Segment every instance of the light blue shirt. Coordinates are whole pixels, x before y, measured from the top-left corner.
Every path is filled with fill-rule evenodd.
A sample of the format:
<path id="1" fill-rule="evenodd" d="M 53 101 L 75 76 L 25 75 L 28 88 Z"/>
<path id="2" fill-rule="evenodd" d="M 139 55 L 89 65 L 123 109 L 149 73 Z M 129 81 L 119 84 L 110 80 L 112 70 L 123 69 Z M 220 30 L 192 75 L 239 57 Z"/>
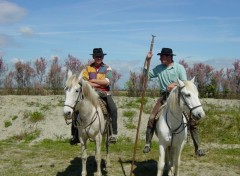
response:
<path id="1" fill-rule="evenodd" d="M 162 64 L 158 65 L 154 68 L 149 71 L 148 78 L 150 80 L 153 78 L 158 78 L 159 82 L 160 90 L 162 92 L 166 91 L 169 84 L 170 85 L 172 83 L 177 82 L 177 79 L 179 79 L 183 81 L 187 80 L 187 77 L 185 68 L 181 64 L 177 63 L 173 63 L 171 66 L 167 67 L 166 65 Z M 145 74 L 146 73 L 146 69 L 144 69 Z"/>

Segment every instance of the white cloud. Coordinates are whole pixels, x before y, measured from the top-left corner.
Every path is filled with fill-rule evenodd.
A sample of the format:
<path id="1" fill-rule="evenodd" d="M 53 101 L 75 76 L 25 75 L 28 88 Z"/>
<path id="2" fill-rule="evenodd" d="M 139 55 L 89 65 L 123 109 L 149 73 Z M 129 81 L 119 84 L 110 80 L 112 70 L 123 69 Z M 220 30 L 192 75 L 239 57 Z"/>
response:
<path id="1" fill-rule="evenodd" d="M 20 31 L 20 33 L 24 36 L 30 36 L 34 35 L 34 31 L 29 27 L 25 26 L 26 27 L 21 27 L 19 31 Z"/>
<path id="2" fill-rule="evenodd" d="M 4 1 L 0 1 L 0 23 L 4 24 L 7 23 L 5 24 L 12 23 L 18 21 L 24 16 L 25 16 L 26 12 L 26 10 L 25 9 L 21 7 L 16 4 L 10 2 Z"/>

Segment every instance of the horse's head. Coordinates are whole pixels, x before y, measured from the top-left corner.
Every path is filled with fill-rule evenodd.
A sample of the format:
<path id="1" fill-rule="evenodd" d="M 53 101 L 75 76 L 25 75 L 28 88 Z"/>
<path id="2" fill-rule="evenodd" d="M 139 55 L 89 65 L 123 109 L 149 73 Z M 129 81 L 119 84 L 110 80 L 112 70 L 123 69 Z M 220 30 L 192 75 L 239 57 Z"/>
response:
<path id="1" fill-rule="evenodd" d="M 98 100 L 99 96 L 95 90 L 89 85 L 88 81 L 84 80 L 82 77 L 82 72 L 78 77 L 75 75 L 73 75 L 71 71 L 68 71 L 68 73 L 65 90 L 65 101 L 63 110 L 65 119 L 70 119 L 72 118 L 74 113 L 80 110 L 81 104 L 82 102 L 82 106 L 84 103 L 90 105 L 94 107 L 97 107 Z"/>
<path id="2" fill-rule="evenodd" d="M 81 78 L 76 76 L 77 75 L 73 75 L 71 71 L 68 71 L 67 79 L 65 89 L 64 87 L 65 93 L 65 99 L 63 111 L 65 119 L 71 119 L 73 115 L 73 113 L 77 111 L 76 108 L 77 105 L 79 101 L 80 101 L 83 99 L 83 95 L 81 81 L 80 83 Z"/>
<path id="3" fill-rule="evenodd" d="M 179 86 L 178 85 L 179 93 L 179 103 L 181 107 L 182 105 L 183 110 L 187 112 L 196 120 L 198 120 L 204 117 L 205 115 L 205 113 L 203 109 L 200 101 L 198 95 L 199 97 L 199 94 L 197 88 L 194 83 L 194 78 L 190 81 L 184 81 L 184 82 L 180 80 L 177 81 Z"/>

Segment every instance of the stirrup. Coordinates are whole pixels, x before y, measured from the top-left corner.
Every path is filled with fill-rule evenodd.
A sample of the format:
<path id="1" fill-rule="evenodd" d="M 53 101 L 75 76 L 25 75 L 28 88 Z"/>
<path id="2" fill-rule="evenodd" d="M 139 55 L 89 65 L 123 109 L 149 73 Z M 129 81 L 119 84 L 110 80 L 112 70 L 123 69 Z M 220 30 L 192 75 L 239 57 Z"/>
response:
<path id="1" fill-rule="evenodd" d="M 71 146 L 72 145 L 78 145 L 76 144 L 80 143 L 79 139 L 74 137 L 72 138 L 71 138 L 69 142 Z"/>
<path id="2" fill-rule="evenodd" d="M 195 154 L 198 156 L 204 156 L 205 154 L 204 150 L 200 149 L 199 148 L 196 152 L 195 150 Z"/>
<path id="3" fill-rule="evenodd" d="M 109 142 L 110 141 L 112 143 L 116 143 L 117 141 L 117 135 L 112 134 L 114 135 L 110 136 Z"/>
<path id="4" fill-rule="evenodd" d="M 143 153 L 149 153 L 151 149 L 150 144 L 145 144 L 143 151 Z"/>

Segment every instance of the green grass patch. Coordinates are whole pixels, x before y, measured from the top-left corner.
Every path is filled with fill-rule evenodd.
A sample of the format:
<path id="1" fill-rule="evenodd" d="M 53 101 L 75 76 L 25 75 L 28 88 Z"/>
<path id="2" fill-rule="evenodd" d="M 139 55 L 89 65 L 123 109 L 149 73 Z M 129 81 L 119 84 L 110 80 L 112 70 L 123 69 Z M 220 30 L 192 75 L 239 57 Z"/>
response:
<path id="1" fill-rule="evenodd" d="M 240 144 L 240 134 L 239 136 L 240 130 L 240 109 L 238 108 L 231 107 L 224 109 L 226 108 L 220 108 L 216 106 L 210 104 L 208 105 L 207 106 L 207 110 L 205 110 L 206 116 L 199 124 L 200 136 L 205 143 L 210 142 L 224 144 Z"/>
<path id="2" fill-rule="evenodd" d="M 30 122 L 34 123 L 44 120 L 44 116 L 43 113 L 36 111 L 32 112 L 30 115 L 30 119 L 29 117 Z"/>
<path id="3" fill-rule="evenodd" d="M 40 109 L 41 111 L 45 111 L 50 110 L 50 106 L 48 105 L 41 105 Z"/>
<path id="4" fill-rule="evenodd" d="M 13 121 L 17 119 L 19 117 L 16 115 L 15 114 L 12 118 Z"/>
<path id="5" fill-rule="evenodd" d="M 8 143 L 17 143 L 15 142 L 19 143 L 18 142 L 28 143 L 36 139 L 40 136 L 40 130 L 36 130 L 34 131 L 26 133 L 28 132 L 22 132 L 17 135 L 11 137 L 5 140 L 4 141 Z"/>
<path id="6" fill-rule="evenodd" d="M 12 125 L 12 122 L 10 121 L 4 121 L 4 124 L 5 128 L 6 128 Z"/>
<path id="7" fill-rule="evenodd" d="M 136 112 L 131 110 L 129 111 L 125 111 L 123 112 L 123 116 L 130 118 L 133 118 L 136 114 Z"/>

